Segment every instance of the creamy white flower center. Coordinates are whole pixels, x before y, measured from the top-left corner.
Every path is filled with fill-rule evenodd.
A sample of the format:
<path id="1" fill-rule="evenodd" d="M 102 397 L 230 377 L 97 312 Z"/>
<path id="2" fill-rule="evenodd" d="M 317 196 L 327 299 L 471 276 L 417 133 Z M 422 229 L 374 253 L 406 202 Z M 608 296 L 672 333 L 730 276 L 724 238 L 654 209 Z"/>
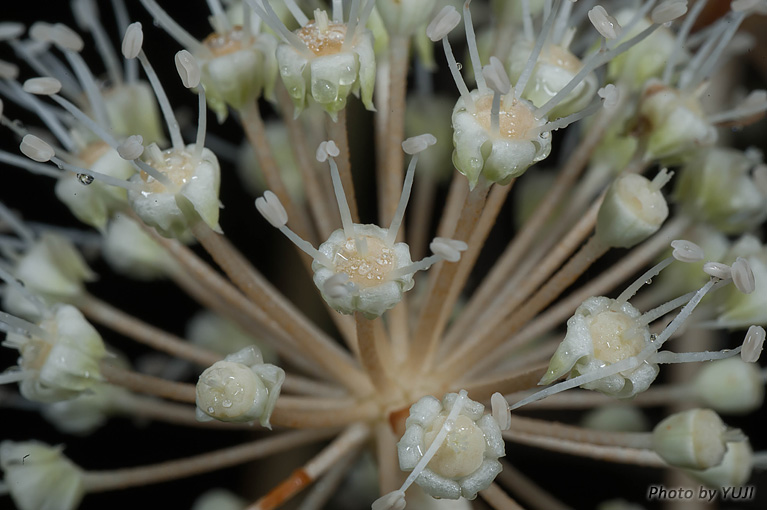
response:
<path id="1" fill-rule="evenodd" d="M 463 415 L 459 415 L 454 425 L 447 435 L 442 445 L 427 466 L 438 475 L 452 479 L 464 477 L 476 471 L 481 465 L 484 459 L 485 441 L 483 432 L 471 419 Z M 424 435 L 424 446 L 428 449 L 446 420 L 446 416 L 441 416 L 434 420 Z"/>
<path id="2" fill-rule="evenodd" d="M 346 273 L 349 277 L 349 281 L 362 288 L 369 288 L 388 281 L 388 274 L 395 267 L 397 262 L 394 249 L 390 247 L 380 238 L 373 236 L 360 236 L 356 238 L 348 238 L 336 253 L 333 261 L 336 273 Z"/>
<path id="3" fill-rule="evenodd" d="M 528 106 L 522 102 L 509 95 L 502 97 L 499 114 L 499 136 L 514 140 L 526 140 L 529 138 L 528 133 L 533 129 L 538 127 L 539 123 Z M 493 98 L 492 94 L 480 96 L 475 102 L 476 110 L 473 115 L 476 120 L 483 128 L 486 132 L 491 133 L 491 110 Z"/>
<path id="4" fill-rule="evenodd" d="M 641 329 L 636 326 L 636 320 L 620 312 L 607 310 L 595 316 L 588 327 L 592 339 L 595 357 L 605 362 L 614 363 L 636 355 L 641 352 L 645 344 Z"/>

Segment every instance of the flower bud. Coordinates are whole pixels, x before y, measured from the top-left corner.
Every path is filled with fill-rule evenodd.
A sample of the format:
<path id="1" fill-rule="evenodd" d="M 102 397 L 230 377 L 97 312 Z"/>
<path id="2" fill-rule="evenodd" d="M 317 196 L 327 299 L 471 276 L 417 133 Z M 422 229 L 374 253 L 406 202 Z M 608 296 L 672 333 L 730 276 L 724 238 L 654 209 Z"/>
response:
<path id="1" fill-rule="evenodd" d="M 754 463 L 753 452 L 748 441 L 728 442 L 727 449 L 723 459 L 718 465 L 704 470 L 685 470 L 686 473 L 710 487 L 718 489 L 722 487 L 739 487 L 747 483 L 750 477 Z"/>
<path id="2" fill-rule="evenodd" d="M 0 445 L 0 466 L 4 473 L 4 482 L 19 510 L 33 510 L 47 508 L 53 508 L 63 510 L 73 510 L 78 507 L 85 492 L 82 478 L 83 474 L 82 470 L 63 455 L 61 447 L 52 447 L 36 441 L 19 442 L 3 441 Z"/>
<path id="3" fill-rule="evenodd" d="M 72 213 L 81 221 L 103 231 L 112 215 L 127 208 L 128 204 L 127 193 L 125 189 L 95 181 L 85 187 L 76 174 L 68 173 L 59 178 L 54 189 L 57 198 L 69 208 Z M 136 173 L 130 162 L 120 157 L 118 153 L 103 142 L 96 142 L 88 146 L 77 155 L 82 167 L 109 176 L 125 180 Z"/>
<path id="4" fill-rule="evenodd" d="M 716 129 L 708 122 L 697 97 L 691 94 L 674 89 L 656 80 L 649 80 L 645 86 L 640 98 L 639 111 L 639 125 L 647 139 L 647 153 L 655 159 L 681 158 L 703 146 L 711 145 L 718 139 Z"/>
<path id="5" fill-rule="evenodd" d="M 45 334 L 39 335 L 33 331 L 27 335 L 9 332 L 4 345 L 17 349 L 20 353 L 18 364 L 24 375 L 20 383 L 20 393 L 29 400 L 40 402 L 54 402 L 75 397 L 101 383 L 99 363 L 106 355 L 106 350 L 100 335 L 85 319 L 80 311 L 69 305 L 58 305 L 53 310 L 51 315 L 40 322 L 39 326 Z"/>
<path id="6" fill-rule="evenodd" d="M 197 418 L 200 422 L 215 419 L 227 422 L 251 422 L 258 419 L 261 425 L 271 429 L 269 419 L 276 403 L 285 375 L 284 371 L 279 367 L 264 363 L 260 352 L 255 346 L 249 346 L 236 353 L 228 355 L 225 360 L 216 362 L 201 374 L 196 388 Z"/>
<path id="7" fill-rule="evenodd" d="M 644 177 L 634 174 L 627 174 L 617 178 L 610 187 L 607 192 L 598 214 L 596 230 L 596 235 L 606 246 L 628 248 L 634 246 L 656 232 L 668 216 L 668 207 L 665 199 L 658 186 Z"/>
<path id="8" fill-rule="evenodd" d="M 760 408 L 764 400 L 764 389 L 758 366 L 752 363 L 747 363 L 736 357 L 714 361 L 703 366 L 697 375 L 692 386 L 699 401 L 703 404 L 719 413 L 728 414 L 745 414 Z"/>
<path id="9" fill-rule="evenodd" d="M 389 33 L 407 37 L 411 36 L 419 29 L 426 25 L 430 20 L 436 5 L 436 0 L 380 0 L 376 6 L 379 13 Z"/>
<path id="10" fill-rule="evenodd" d="M 767 196 L 755 184 L 750 172 L 755 162 L 741 151 L 723 148 L 712 148 L 697 152 L 681 170 L 673 195 L 688 216 L 708 223 L 727 234 L 738 234 L 750 230 L 767 219 Z"/>
<path id="11" fill-rule="evenodd" d="M 545 45 L 538 58 L 537 62 L 521 96 L 537 107 L 541 106 L 552 98 L 575 77 L 582 67 L 581 61 L 566 48 L 556 45 Z M 592 72 L 581 81 L 577 85 L 548 115 L 549 120 L 566 116 L 579 111 L 586 107 L 595 95 L 599 85 L 596 75 Z M 535 42 L 519 37 L 512 46 L 507 62 L 512 82 L 516 82 L 522 74 L 532 53 Z"/>
<path id="12" fill-rule="evenodd" d="M 96 275 L 87 265 L 81 255 L 69 240 L 56 234 L 44 233 L 16 262 L 14 273 L 24 284 L 31 293 L 38 295 L 51 302 L 69 301 L 76 298 L 84 289 L 84 283 L 95 279 Z M 39 313 L 25 298 L 9 287 L 6 291 L 3 300 L 3 306 L 10 313 L 30 318 L 37 317 Z"/>
<path id="13" fill-rule="evenodd" d="M 106 262 L 117 272 L 127 276 L 141 280 L 153 280 L 165 277 L 174 269 L 175 263 L 167 251 L 148 235 L 134 220 L 122 215 L 115 215 L 108 225 L 104 234 L 102 249 L 102 254 Z"/>
<path id="14" fill-rule="evenodd" d="M 653 431 L 652 436 L 653 449 L 668 463 L 673 466 L 694 469 L 707 469 L 720 464 L 727 448 L 726 444 L 728 437 L 727 428 L 720 418 L 714 411 L 707 409 L 693 409 L 669 416 L 658 424 Z"/>
<path id="15" fill-rule="evenodd" d="M 208 104 L 218 117 L 219 122 L 223 122 L 227 116 L 229 106 L 238 111 L 258 98 L 263 93 L 267 99 L 272 99 L 278 69 L 275 54 L 278 42 L 275 37 L 267 33 L 255 35 L 249 34 L 240 27 L 235 27 L 227 33 L 212 33 L 202 43 L 207 49 L 208 53 L 196 55 L 201 73 L 201 79 L 206 91 Z"/>

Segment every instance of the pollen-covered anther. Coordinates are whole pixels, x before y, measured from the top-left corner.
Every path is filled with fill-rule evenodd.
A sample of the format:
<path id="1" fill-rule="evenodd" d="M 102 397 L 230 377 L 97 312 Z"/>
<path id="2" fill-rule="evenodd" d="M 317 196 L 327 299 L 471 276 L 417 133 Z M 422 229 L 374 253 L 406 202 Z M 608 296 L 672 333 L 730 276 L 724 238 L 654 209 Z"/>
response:
<path id="1" fill-rule="evenodd" d="M 759 359 L 767 333 L 764 328 L 760 326 L 752 325 L 748 330 L 743 343 L 741 353 L 741 359 L 746 362 L 753 363 L 757 362 Z"/>
<path id="2" fill-rule="evenodd" d="M 402 142 L 402 148 L 405 153 L 411 155 L 417 154 L 425 150 L 430 146 L 436 144 L 437 140 L 434 136 L 428 133 L 415 136 L 407 139 Z"/>
<path id="3" fill-rule="evenodd" d="M 192 88 L 197 87 L 200 82 L 201 76 L 200 66 L 194 56 L 188 50 L 182 50 L 177 52 L 174 58 L 175 65 L 183 84 L 187 88 Z"/>
<path id="4" fill-rule="evenodd" d="M 50 161 L 50 159 L 54 157 L 55 153 L 54 149 L 47 143 L 38 137 L 27 133 L 23 138 L 20 144 L 20 151 L 26 156 L 34 161 L 42 163 Z"/>
<path id="5" fill-rule="evenodd" d="M 731 267 L 725 264 L 717 262 L 706 262 L 703 266 L 703 271 L 710 276 L 721 279 L 728 279 L 732 277 L 732 272 Z"/>
<path id="6" fill-rule="evenodd" d="M 604 38 L 612 40 L 620 37 L 622 33 L 622 28 L 618 22 L 613 16 L 609 15 L 602 5 L 597 5 L 588 11 L 588 17 L 594 27 Z"/>
<path id="7" fill-rule="evenodd" d="M 460 253 L 468 249 L 468 245 L 462 241 L 446 238 L 436 237 L 430 244 L 430 249 L 434 254 L 439 256 L 449 262 L 458 262 L 460 259 Z"/>
<path id="8" fill-rule="evenodd" d="M 482 74 L 491 90 L 499 94 L 508 94 L 511 88 L 510 80 L 502 63 L 497 57 L 493 56 L 490 59 L 490 64 L 482 68 Z"/>
<path id="9" fill-rule="evenodd" d="M 658 24 L 662 24 L 670 22 L 684 15 L 687 11 L 687 0 L 667 0 L 654 8 L 651 13 L 650 17 L 652 22 Z"/>
<path id="10" fill-rule="evenodd" d="M 143 138 L 141 135 L 132 135 L 117 147 L 117 151 L 121 158 L 127 160 L 134 160 L 140 157 L 144 153 Z"/>
<path id="11" fill-rule="evenodd" d="M 461 14 L 452 6 L 445 6 L 432 20 L 426 28 L 426 34 L 432 42 L 436 42 L 447 36 L 461 21 Z"/>
<path id="12" fill-rule="evenodd" d="M 31 94 L 38 95 L 47 95 L 45 96 L 56 94 L 61 90 L 62 85 L 57 79 L 49 77 L 40 77 L 36 78 L 32 78 L 25 81 L 23 85 L 23 90 Z"/>
<path id="13" fill-rule="evenodd" d="M 259 212 L 273 227 L 278 228 L 285 226 L 287 224 L 288 218 L 287 212 L 277 196 L 272 191 L 266 190 L 263 197 L 256 198 L 255 205 Z"/>
<path id="14" fill-rule="evenodd" d="M 755 278 L 748 260 L 742 257 L 738 257 L 731 267 L 731 277 L 736 288 L 742 293 L 747 294 L 754 292 L 755 288 Z"/>
<path id="15" fill-rule="evenodd" d="M 673 249 L 672 256 L 679 261 L 689 263 L 693 263 L 701 261 L 704 257 L 704 253 L 701 247 L 696 244 L 686 240 L 675 240 L 671 242 L 671 246 Z"/>
<path id="16" fill-rule="evenodd" d="M 141 51 L 143 42 L 143 32 L 141 22 L 134 22 L 127 27 L 122 44 L 121 49 L 123 56 L 127 59 L 135 59 Z"/>
<path id="17" fill-rule="evenodd" d="M 492 416 L 498 424 L 500 430 L 504 431 L 509 429 L 511 424 L 511 415 L 508 403 L 501 393 L 495 392 L 491 397 Z"/>
<path id="18" fill-rule="evenodd" d="M 608 84 L 601 88 L 597 90 L 597 94 L 603 101 L 602 103 L 604 108 L 608 109 L 612 109 L 619 103 L 620 99 L 620 91 L 614 84 Z"/>

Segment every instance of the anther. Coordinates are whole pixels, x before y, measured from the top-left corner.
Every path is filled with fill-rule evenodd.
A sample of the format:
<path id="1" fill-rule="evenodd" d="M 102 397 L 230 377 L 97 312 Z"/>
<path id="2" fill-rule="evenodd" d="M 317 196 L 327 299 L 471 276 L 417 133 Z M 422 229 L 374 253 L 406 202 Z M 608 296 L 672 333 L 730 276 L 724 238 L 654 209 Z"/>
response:
<path id="1" fill-rule="evenodd" d="M 123 56 L 127 59 L 136 59 L 142 49 L 143 39 L 143 32 L 141 22 L 134 22 L 127 27 L 123 40 L 121 49 Z"/>
<path id="2" fill-rule="evenodd" d="M 755 280 L 753 272 L 747 259 L 740 257 L 738 257 L 731 267 L 731 275 L 735 286 L 741 293 L 749 294 L 755 291 Z"/>
<path id="3" fill-rule="evenodd" d="M 701 247 L 696 244 L 686 240 L 675 240 L 671 242 L 671 246 L 673 249 L 672 256 L 679 261 L 689 263 L 700 262 L 704 257 L 704 253 Z"/>
<path id="4" fill-rule="evenodd" d="M 764 328 L 760 326 L 752 325 L 748 330 L 742 346 L 741 355 L 741 359 L 746 362 L 754 363 L 757 362 L 760 356 L 767 333 Z"/>
<path id="5" fill-rule="evenodd" d="M 48 77 L 39 77 L 37 78 L 32 78 L 25 81 L 22 88 L 26 92 L 36 95 L 45 95 L 47 96 L 57 94 L 62 88 L 61 82 L 54 78 Z"/>
<path id="6" fill-rule="evenodd" d="M 286 225 L 288 220 L 288 216 L 286 211 L 277 196 L 272 192 L 268 190 L 264 192 L 264 196 L 256 199 L 255 204 L 257 209 L 266 220 L 275 228 L 280 228 Z"/>
<path id="7" fill-rule="evenodd" d="M 117 147 L 117 151 L 121 158 L 128 160 L 134 160 L 140 157 L 144 153 L 143 138 L 141 135 L 132 135 Z"/>
<path id="8" fill-rule="evenodd" d="M 601 5 L 597 5 L 588 11 L 588 17 L 595 29 L 606 39 L 610 39 L 611 40 L 619 38 L 622 32 L 622 28 L 616 19 L 607 13 L 605 9 Z"/>
<path id="9" fill-rule="evenodd" d="M 703 265 L 703 271 L 707 274 L 713 277 L 718 278 L 723 280 L 731 278 L 731 267 L 725 264 L 717 262 L 708 262 Z"/>
<path id="10" fill-rule="evenodd" d="M 461 21 L 461 16 L 453 6 L 445 6 L 432 20 L 427 27 L 426 33 L 432 42 L 436 42 L 447 36 Z"/>
<path id="11" fill-rule="evenodd" d="M 184 86 L 187 88 L 192 88 L 197 87 L 200 82 L 201 76 L 200 68 L 194 56 L 188 50 L 182 50 L 177 52 L 174 58 L 176 68 Z"/>
<path id="12" fill-rule="evenodd" d="M 670 22 L 684 15 L 687 11 L 687 0 L 669 0 L 662 3 L 653 9 L 650 16 L 652 22 L 656 24 L 662 24 Z"/>
<path id="13" fill-rule="evenodd" d="M 52 147 L 41 139 L 31 134 L 28 134 L 24 136 L 20 145 L 20 149 L 23 154 L 33 160 L 42 163 L 47 162 L 56 155 Z"/>

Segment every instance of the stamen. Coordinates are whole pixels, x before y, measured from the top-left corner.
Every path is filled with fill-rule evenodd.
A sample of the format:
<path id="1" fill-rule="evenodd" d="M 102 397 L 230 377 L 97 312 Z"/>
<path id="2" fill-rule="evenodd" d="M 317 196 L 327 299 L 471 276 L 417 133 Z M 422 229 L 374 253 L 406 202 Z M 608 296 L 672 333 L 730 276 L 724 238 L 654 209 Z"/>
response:
<path id="1" fill-rule="evenodd" d="M 10 98 L 20 104 L 33 110 L 68 152 L 76 152 L 78 148 L 71 136 L 54 109 L 45 104 L 35 96 L 23 92 L 23 87 L 11 79 L 5 84 L 0 84 L 0 92 L 7 95 Z M 4 88 L 6 84 L 10 88 Z"/>
<path id="2" fill-rule="evenodd" d="M 284 0 L 285 5 L 301 27 L 305 26 L 309 21 L 309 19 L 298 6 L 294 0 Z"/>
<path id="3" fill-rule="evenodd" d="M 194 88 L 200 83 L 201 75 L 200 69 L 195 58 L 186 50 L 182 50 L 177 52 L 174 58 L 175 66 L 185 88 Z"/>
<path id="4" fill-rule="evenodd" d="M 460 253 L 466 250 L 468 247 L 465 242 L 446 238 L 436 237 L 430 244 L 430 248 L 434 255 L 429 256 L 419 261 L 391 271 L 388 275 L 389 279 L 396 279 L 420 271 L 427 270 L 434 264 L 443 260 L 450 262 L 456 262 L 460 260 Z"/>
<path id="5" fill-rule="evenodd" d="M 742 361 L 754 363 L 758 361 L 763 348 L 763 346 L 767 333 L 764 328 L 760 326 L 752 325 L 748 330 L 743 343 L 741 353 Z"/>
<path id="6" fill-rule="evenodd" d="M 392 246 L 396 240 L 397 235 L 402 223 L 411 192 L 414 178 L 414 174 L 418 159 L 418 154 L 429 146 L 435 144 L 437 140 L 433 135 L 425 134 L 409 138 L 402 143 L 403 151 L 413 156 L 408 167 L 403 186 L 401 197 L 390 224 L 385 242 L 388 246 Z"/>
<path id="7" fill-rule="evenodd" d="M 657 264 L 645 272 L 623 291 L 616 299 L 619 303 L 625 303 L 635 295 L 641 287 L 650 282 L 653 277 L 657 276 L 660 272 L 671 264 L 676 259 L 673 257 L 668 257 Z"/>
<path id="8" fill-rule="evenodd" d="M 47 312 L 47 307 L 41 298 L 27 289 L 21 280 L 19 280 L 12 274 L 0 266 L 0 279 L 4 281 L 36 308 L 40 315 L 45 315 Z M 37 325 L 4 312 L 0 312 L 0 320 L 19 330 L 32 334 L 41 338 L 49 338 L 49 334 Z"/>
<path id="9" fill-rule="evenodd" d="M 747 258 L 738 257 L 731 267 L 731 277 L 736 288 L 741 292 L 745 294 L 751 294 L 755 289 L 755 278 Z"/>
<path id="10" fill-rule="evenodd" d="M 722 263 L 716 262 L 708 262 L 703 265 L 703 271 L 707 274 L 715 278 L 721 279 L 723 280 L 731 278 L 732 275 L 730 266 Z"/>
<path id="11" fill-rule="evenodd" d="M 704 253 L 702 248 L 696 244 L 686 240 L 675 240 L 671 242 L 671 247 L 673 248 L 672 257 L 681 262 L 692 263 L 698 262 L 704 259 Z"/>
<path id="12" fill-rule="evenodd" d="M 93 36 L 96 43 L 96 47 L 107 70 L 107 74 L 114 85 L 120 85 L 123 80 L 121 67 L 113 46 L 104 28 L 99 20 L 99 14 L 97 6 L 94 0 L 75 0 L 72 4 L 73 13 L 78 24 L 82 29 L 90 31 Z"/>
<path id="13" fill-rule="evenodd" d="M 533 22 L 531 14 L 530 4 L 530 0 L 522 0 L 522 9 L 523 27 L 525 39 L 532 42 L 535 38 L 533 27 Z"/>
<path id="14" fill-rule="evenodd" d="M 129 25 L 127 28 L 123 38 L 121 49 L 124 58 L 129 59 L 133 59 L 137 58 L 142 48 L 143 42 L 143 32 L 141 24 L 138 21 Z"/>
<path id="15" fill-rule="evenodd" d="M 720 57 L 733 37 L 742 22 L 746 16 L 742 11 L 729 16 L 729 23 L 722 23 L 723 27 L 721 31 L 716 46 L 706 58 L 705 62 L 695 68 L 692 61 L 685 70 L 680 78 L 680 88 L 694 88 L 710 76 Z M 707 43 L 700 51 L 711 48 Z M 712 41 L 717 41 L 715 36 Z"/>
<path id="16" fill-rule="evenodd" d="M 0 41 L 5 41 L 15 39 L 17 39 L 22 36 L 25 30 L 25 26 L 21 23 L 15 22 L 2 22 L 0 25 Z"/>
<path id="17" fill-rule="evenodd" d="M 547 17 L 537 39 L 534 47 L 528 59 L 524 69 L 515 85 L 515 98 L 520 99 L 532 74 L 541 52 L 556 18 L 556 10 L 560 7 L 557 5 L 551 15 Z"/>
<path id="18" fill-rule="evenodd" d="M 102 94 L 94 76 L 80 54 L 72 51 L 65 51 L 65 56 L 75 72 L 85 92 L 97 123 L 108 130 L 110 125 Z"/>
<path id="19" fill-rule="evenodd" d="M 744 119 L 758 114 L 767 110 L 767 91 L 763 90 L 753 90 L 747 97 L 741 105 L 733 109 L 724 111 L 719 113 L 707 116 L 706 121 L 713 124 L 726 122 L 740 119 Z"/>
<path id="20" fill-rule="evenodd" d="M 332 0 L 332 11 L 333 21 L 337 23 L 343 22 L 343 0 Z M 350 19 L 351 22 L 351 16 Z"/>
<path id="21" fill-rule="evenodd" d="M 57 157 L 52 157 L 50 160 L 60 168 L 76 174 L 83 184 L 90 184 L 94 178 L 109 185 L 132 191 L 140 192 L 144 190 L 143 186 L 137 183 L 131 182 L 91 170 L 70 164 Z M 92 179 L 85 179 L 80 176 L 90 176 Z"/>
<path id="22" fill-rule="evenodd" d="M 491 396 L 491 401 L 492 415 L 502 431 L 508 430 L 510 428 L 511 420 L 511 416 L 508 403 L 501 393 L 497 392 Z"/>
<path id="23" fill-rule="evenodd" d="M 338 147 L 332 140 L 320 143 L 315 156 L 319 162 L 328 161 L 331 169 L 331 175 L 334 191 L 341 216 L 344 233 L 347 238 L 353 238 L 355 237 L 352 217 L 343 187 L 337 165 L 333 158 L 340 154 Z"/>
<path id="24" fill-rule="evenodd" d="M 670 22 L 684 15 L 687 11 L 687 0 L 667 0 L 653 9 L 650 16 L 651 21 L 654 23 L 662 24 Z"/>
<path id="25" fill-rule="evenodd" d="M 0 201 L 0 218 L 5 224 L 11 228 L 11 230 L 23 240 L 25 245 L 31 245 L 34 241 L 35 237 L 31 229 L 30 229 L 14 214 Z"/>
<path id="26" fill-rule="evenodd" d="M 61 84 L 57 79 L 48 77 L 39 77 L 37 78 L 32 78 L 25 81 L 22 88 L 26 92 L 31 94 L 48 96 L 50 95 L 57 94 L 61 89 Z"/>
<path id="27" fill-rule="evenodd" d="M 215 33 L 222 34 L 228 33 L 232 30 L 232 26 L 219 0 L 206 0 L 213 17 L 214 22 L 212 23 Z"/>
<path id="28" fill-rule="evenodd" d="M 445 6 L 435 17 L 427 27 L 427 35 L 433 43 L 441 39 L 443 43 L 443 47 L 451 74 L 461 95 L 469 112 L 474 112 L 476 109 L 473 99 L 462 77 L 447 36 L 457 25 L 460 21 L 460 15 L 454 7 L 450 6 Z"/>
<path id="29" fill-rule="evenodd" d="M 56 170 L 49 166 L 31 161 L 26 157 L 20 156 L 3 151 L 0 151 L 0 161 L 16 167 L 21 168 L 37 175 L 41 175 L 55 179 L 59 179 L 62 175 L 62 171 Z"/>
<path id="30" fill-rule="evenodd" d="M 367 3 L 365 4 L 361 14 L 357 20 L 355 17 L 350 18 L 348 26 L 352 26 L 354 29 L 353 31 L 347 30 L 344 42 L 342 46 L 342 50 L 348 50 L 349 47 L 353 42 L 361 30 L 363 30 L 375 6 L 375 0 L 367 0 Z M 353 1 L 352 7 L 354 7 L 354 3 Z"/>
<path id="31" fill-rule="evenodd" d="M 484 75 L 482 71 L 483 69 L 480 58 L 471 16 L 470 6 L 471 0 L 466 0 L 463 8 L 465 32 L 471 61 L 474 72 L 478 90 L 483 93 L 486 88 L 486 84 Z"/>
<path id="32" fill-rule="evenodd" d="M 696 291 L 692 291 L 654 308 L 644 313 L 638 320 L 638 324 L 644 326 L 651 323 L 675 309 L 689 302 L 690 299 L 695 295 Z"/>
<path id="33" fill-rule="evenodd" d="M 602 5 L 597 5 L 588 12 L 588 17 L 595 29 L 606 39 L 613 40 L 619 38 L 622 33 L 622 28 L 615 18 L 608 14 Z"/>
<path id="34" fill-rule="evenodd" d="M 577 112 L 558 119 L 552 122 L 548 122 L 542 126 L 533 130 L 529 131 L 528 136 L 537 136 L 543 133 L 565 128 L 571 124 L 591 115 L 595 113 L 603 107 L 606 101 L 599 100 L 592 101 L 588 106 Z"/>
<path id="35" fill-rule="evenodd" d="M 675 67 L 679 59 L 686 40 L 693 25 L 709 0 L 698 0 L 693 5 L 691 10 L 684 20 L 677 34 L 672 51 L 669 56 L 662 77 L 663 84 L 669 85 Z"/>
<path id="36" fill-rule="evenodd" d="M 50 161 L 54 157 L 55 153 L 54 149 L 48 144 L 41 139 L 31 134 L 25 135 L 20 144 L 20 149 L 23 154 L 34 161 L 42 163 Z"/>
<path id="37" fill-rule="evenodd" d="M 573 33 L 566 28 L 572 11 L 573 6 L 577 0 L 564 0 L 561 7 L 556 21 L 554 25 L 552 38 L 551 39 L 552 44 L 559 45 L 563 40 L 566 37 L 570 39 L 572 38 Z M 569 40 L 565 43 L 560 45 L 566 48 L 569 46 L 570 41 Z"/>
<path id="38" fill-rule="evenodd" d="M 256 0 L 245 0 L 262 21 L 268 25 L 274 32 L 278 34 L 287 42 L 293 46 L 296 50 L 301 52 L 305 55 L 310 57 L 314 56 L 313 52 L 309 49 L 300 37 L 288 30 L 273 10 L 268 1 L 263 2 L 263 8 L 258 4 Z"/>
<path id="39" fill-rule="evenodd" d="M 326 256 L 313 247 L 310 243 L 302 239 L 294 232 L 286 226 L 289 216 L 278 198 L 273 192 L 266 190 L 263 197 L 256 198 L 255 205 L 259 212 L 272 226 L 276 228 L 300 249 L 319 263 L 328 268 L 334 268 L 331 260 Z"/>
<path id="40" fill-rule="evenodd" d="M 134 160 L 139 158 L 144 153 L 143 138 L 141 135 L 133 135 L 129 137 L 121 144 L 117 147 L 117 151 L 121 158 L 127 160 Z"/>
<path id="41" fill-rule="evenodd" d="M 565 99 L 586 76 L 595 69 L 608 62 L 620 54 L 628 50 L 649 36 L 661 26 L 657 24 L 653 24 L 648 27 L 637 35 L 614 48 L 598 52 L 589 57 L 584 63 L 580 71 L 555 95 L 539 108 L 535 109 L 535 114 L 536 118 L 543 118 L 554 108 Z"/>
<path id="42" fill-rule="evenodd" d="M 163 10 L 155 0 L 141 0 L 142 5 L 147 9 L 157 23 L 172 37 L 183 47 L 197 55 L 208 55 L 211 53 L 206 46 L 201 43 L 176 22 L 176 21 Z M 134 57 L 125 57 L 128 58 L 134 58 L 138 55 L 134 55 Z"/>

